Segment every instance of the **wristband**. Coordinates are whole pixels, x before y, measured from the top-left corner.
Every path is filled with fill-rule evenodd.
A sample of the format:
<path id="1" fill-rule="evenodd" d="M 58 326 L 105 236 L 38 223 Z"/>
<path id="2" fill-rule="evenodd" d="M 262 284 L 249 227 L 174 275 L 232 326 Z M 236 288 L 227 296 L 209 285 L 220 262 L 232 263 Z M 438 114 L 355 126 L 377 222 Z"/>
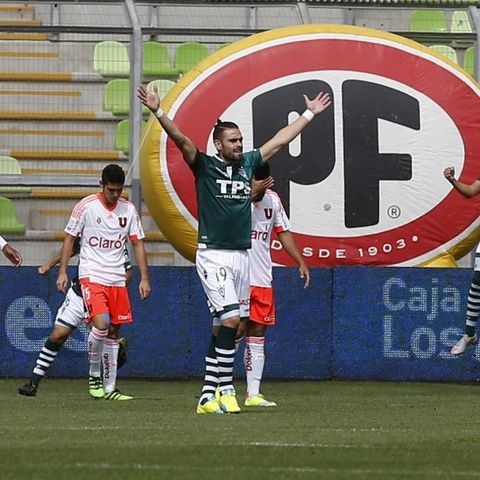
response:
<path id="1" fill-rule="evenodd" d="M 7 244 L 8 243 L 1 235 L 0 238 L 0 250 L 4 250 L 3 249 Z"/>
<path id="2" fill-rule="evenodd" d="M 159 119 L 161 118 L 164 113 L 163 111 L 160 107 L 154 112 L 152 113 Z"/>
<path id="3" fill-rule="evenodd" d="M 302 115 L 301 116 L 307 119 L 308 123 L 309 122 L 313 119 L 315 115 L 311 110 L 307 109 L 302 113 Z"/>

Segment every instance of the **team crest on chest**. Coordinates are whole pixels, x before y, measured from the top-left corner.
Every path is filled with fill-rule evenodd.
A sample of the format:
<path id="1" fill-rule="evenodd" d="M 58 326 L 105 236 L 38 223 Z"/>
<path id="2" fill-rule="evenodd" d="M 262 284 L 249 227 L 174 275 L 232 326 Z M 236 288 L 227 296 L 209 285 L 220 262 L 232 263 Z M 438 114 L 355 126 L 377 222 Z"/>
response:
<path id="1" fill-rule="evenodd" d="M 242 177 L 249 181 L 250 180 L 246 172 L 242 166 L 238 169 L 238 174 Z"/>
<path id="2" fill-rule="evenodd" d="M 271 208 L 264 208 L 264 211 L 266 219 L 271 219 L 273 214 L 273 209 Z"/>
<path id="3" fill-rule="evenodd" d="M 121 228 L 125 228 L 127 224 L 127 218 L 125 217 L 118 217 L 119 225 Z"/>

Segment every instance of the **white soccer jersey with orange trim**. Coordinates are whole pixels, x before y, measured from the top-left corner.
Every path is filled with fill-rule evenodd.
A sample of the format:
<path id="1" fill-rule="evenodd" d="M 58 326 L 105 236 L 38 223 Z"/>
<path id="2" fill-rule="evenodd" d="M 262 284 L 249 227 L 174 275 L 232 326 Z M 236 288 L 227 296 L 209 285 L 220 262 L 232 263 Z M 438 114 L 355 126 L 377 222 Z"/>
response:
<path id="1" fill-rule="evenodd" d="M 144 239 L 144 233 L 141 221 L 134 205 L 121 197 L 114 207 L 109 207 L 104 203 L 102 195 L 98 193 L 86 197 L 76 204 L 64 232 L 74 236 L 81 236 L 81 245 L 79 257 L 79 278 L 84 279 L 88 278 L 90 282 L 111 286 L 125 286 L 125 257 L 124 253 L 126 240 Z"/>
<path id="2" fill-rule="evenodd" d="M 249 251 L 250 271 L 250 286 L 270 287 L 272 280 L 272 264 L 270 252 L 271 236 L 273 230 L 277 233 L 290 230 L 290 222 L 286 214 L 278 194 L 271 190 L 267 190 L 263 198 L 260 202 L 252 202 L 252 230 L 251 235 L 252 247 Z"/>

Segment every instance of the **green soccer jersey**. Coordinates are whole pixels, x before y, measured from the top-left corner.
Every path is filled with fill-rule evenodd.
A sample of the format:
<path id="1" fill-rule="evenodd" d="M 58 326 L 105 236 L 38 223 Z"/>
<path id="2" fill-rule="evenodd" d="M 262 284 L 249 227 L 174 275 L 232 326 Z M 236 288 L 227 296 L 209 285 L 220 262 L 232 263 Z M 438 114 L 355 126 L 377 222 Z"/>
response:
<path id="1" fill-rule="evenodd" d="M 198 240 L 199 246 L 210 248 L 240 250 L 249 249 L 251 245 L 251 181 L 255 170 L 262 162 L 260 150 L 254 150 L 243 154 L 242 159 L 234 164 L 228 164 L 217 156 L 210 156 L 198 151 L 193 163 L 190 167 L 194 173 L 196 186 L 199 224 Z"/>

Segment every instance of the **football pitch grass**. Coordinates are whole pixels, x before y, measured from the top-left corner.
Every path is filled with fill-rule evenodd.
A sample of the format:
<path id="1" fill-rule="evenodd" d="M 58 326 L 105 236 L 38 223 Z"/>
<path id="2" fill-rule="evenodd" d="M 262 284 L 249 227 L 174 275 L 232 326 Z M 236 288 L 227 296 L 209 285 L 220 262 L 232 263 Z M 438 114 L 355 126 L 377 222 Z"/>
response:
<path id="1" fill-rule="evenodd" d="M 195 415 L 195 407 L 201 384 L 197 381 L 163 381 L 121 380 L 121 390 L 135 395 L 135 399 L 127 402 L 94 401 L 87 396 L 87 380 L 46 379 L 35 398 L 20 397 L 15 390 L 25 381 L 17 379 L 0 379 L 0 476 L 1 480 L 22 479 L 113 479 L 209 479 L 241 480 L 294 479 L 451 479 L 480 478 L 480 464 L 478 457 L 480 390 L 478 386 L 455 384 L 333 381 L 319 382 L 265 382 L 264 394 L 279 403 L 275 409 L 245 408 L 237 415 Z M 244 391 L 239 380 L 239 401 Z"/>

